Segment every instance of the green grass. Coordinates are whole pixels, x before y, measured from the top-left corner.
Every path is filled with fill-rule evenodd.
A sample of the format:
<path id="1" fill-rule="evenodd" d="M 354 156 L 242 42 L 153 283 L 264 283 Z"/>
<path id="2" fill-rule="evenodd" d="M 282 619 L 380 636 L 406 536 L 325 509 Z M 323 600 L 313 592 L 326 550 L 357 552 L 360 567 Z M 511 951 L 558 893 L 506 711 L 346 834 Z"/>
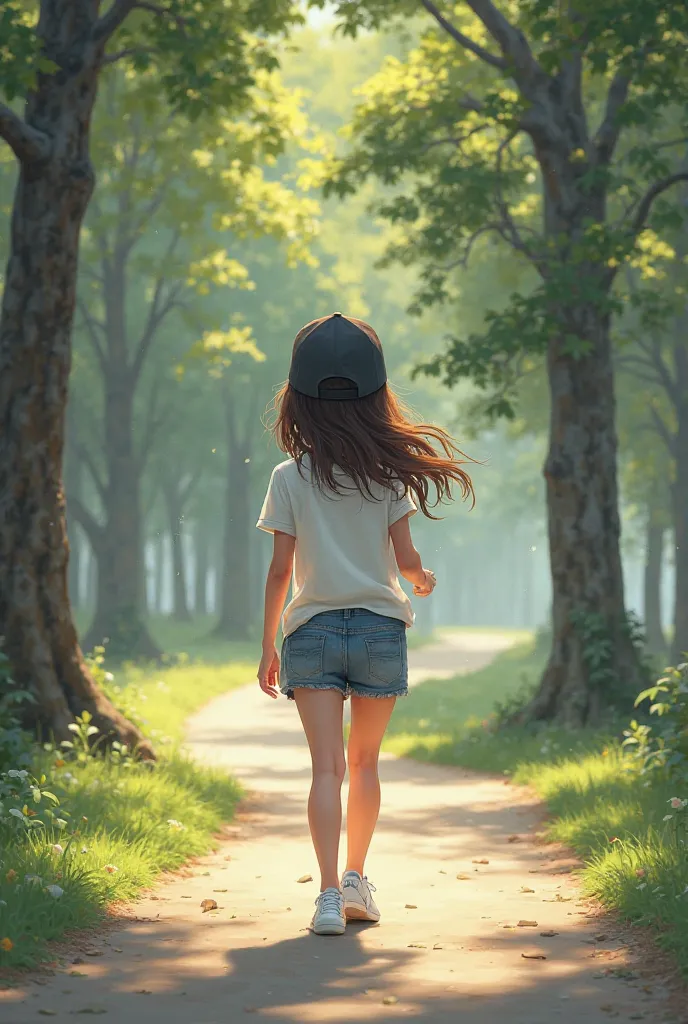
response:
<path id="1" fill-rule="evenodd" d="M 49 955 L 45 942 L 60 937 L 66 930 L 91 925 L 101 918 L 110 902 L 134 898 L 141 888 L 151 885 L 161 871 L 176 868 L 193 855 L 207 851 L 219 826 L 232 817 L 241 790 L 228 776 L 192 764 L 175 754 L 152 768 L 140 765 L 124 769 L 102 759 L 90 759 L 84 766 L 55 767 L 56 757 L 45 755 L 33 766 L 37 774 L 42 770 L 48 775 L 51 789 L 60 800 L 59 814 L 70 816 L 63 831 L 53 827 L 34 829 L 26 840 L 20 841 L 16 832 L 3 831 L 0 840 L 0 899 L 7 905 L 0 908 L 0 940 L 9 939 L 13 949 L 0 951 L 1 966 L 30 966 Z M 57 899 L 46 889 L 57 884 L 64 892 Z M 184 828 L 168 825 L 168 820 L 179 822 Z M 63 851 L 53 849 L 53 844 L 61 844 Z"/>
<path id="2" fill-rule="evenodd" d="M 255 648 L 235 644 L 226 651 L 234 659 L 222 664 L 209 659 L 220 657 L 217 648 L 210 646 L 208 662 L 181 657 L 173 664 L 146 667 L 124 666 L 107 685 L 121 707 L 145 722 L 147 731 L 154 736 L 160 760 L 154 767 L 138 764 L 122 767 L 110 759 L 90 758 L 83 764 L 67 760 L 58 752 L 47 752 L 35 747 L 30 772 L 47 776 L 46 786 L 61 800 L 58 812 L 68 824 L 63 828 L 35 829 L 25 842 L 18 833 L 0 825 L 0 902 L 0 945 L 0 967 L 26 967 L 50 956 L 46 943 L 74 927 L 87 927 L 102 918 L 110 902 L 133 898 L 142 888 L 151 885 L 160 872 L 178 867 L 188 858 L 208 850 L 220 825 L 231 819 L 240 793 L 239 785 L 224 773 L 194 764 L 178 751 L 186 718 L 214 697 L 254 679 L 257 662 Z M 58 884 L 64 893 L 55 899 L 45 887 Z M 2 949 L 2 939 L 10 940 L 12 949 Z M 56 842 L 64 848 L 63 853 L 52 849 Z M 97 674 L 107 669 L 107 665 L 94 667 Z M 183 828 L 168 824 L 169 820 L 180 822 Z"/>
<path id="3" fill-rule="evenodd" d="M 652 926 L 661 945 L 672 952 L 684 973 L 688 976 L 688 807 L 665 822 L 671 797 L 688 798 L 688 784 L 681 787 L 638 772 L 620 744 L 620 729 L 567 731 L 555 728 L 494 730 L 491 714 L 495 703 L 512 699 L 523 685 L 536 681 L 544 657 L 530 642 L 506 652 L 481 671 L 447 680 L 430 681 L 412 690 L 408 699 L 398 703 L 385 744 L 386 750 L 427 761 L 510 775 L 514 782 L 531 785 L 547 805 L 550 813 L 546 833 L 549 839 L 567 844 L 581 856 L 585 865 L 580 878 L 584 890 L 629 921 Z"/>

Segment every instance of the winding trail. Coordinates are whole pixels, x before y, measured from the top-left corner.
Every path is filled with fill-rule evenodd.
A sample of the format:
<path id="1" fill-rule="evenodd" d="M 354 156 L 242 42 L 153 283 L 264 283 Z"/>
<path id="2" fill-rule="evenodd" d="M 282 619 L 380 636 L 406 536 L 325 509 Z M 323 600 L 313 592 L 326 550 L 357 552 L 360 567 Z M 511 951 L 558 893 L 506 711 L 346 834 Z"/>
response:
<path id="1" fill-rule="evenodd" d="M 386 755 L 382 758 L 383 808 L 368 867 L 383 915 L 379 926 L 351 924 L 342 938 L 319 938 L 307 932 L 317 883 L 296 881 L 317 871 L 305 821 L 310 762 L 295 707 L 285 700 L 270 701 L 252 684 L 213 701 L 189 722 L 188 742 L 198 760 L 227 768 L 242 779 L 250 795 L 217 852 L 194 863 L 187 877 L 173 876 L 133 906 L 113 930 L 89 943 L 101 955 L 78 964 L 79 978 L 62 971 L 41 984 L 14 991 L 1 1007 L 6 1024 L 39 1024 L 42 1009 L 56 1010 L 59 1020 L 76 1013 L 106 1013 L 110 1024 L 230 1024 L 256 1018 L 276 1022 L 422 1021 L 426 1024 L 600 1024 L 609 1020 L 668 1021 L 663 987 L 627 975 L 635 955 L 622 931 L 578 895 L 567 853 L 537 841 L 543 810 L 528 790 L 464 770 L 427 765 Z M 512 642 L 503 635 L 457 633 L 434 645 L 410 652 L 411 681 L 477 669 Z M 200 902 L 215 898 L 219 909 L 202 914 Z"/>

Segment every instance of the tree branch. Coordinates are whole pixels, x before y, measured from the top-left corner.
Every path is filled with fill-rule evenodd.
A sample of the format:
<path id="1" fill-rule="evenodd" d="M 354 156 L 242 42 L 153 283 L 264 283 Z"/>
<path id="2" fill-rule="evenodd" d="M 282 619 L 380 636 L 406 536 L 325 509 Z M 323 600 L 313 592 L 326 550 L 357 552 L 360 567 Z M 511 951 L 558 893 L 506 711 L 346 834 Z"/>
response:
<path id="1" fill-rule="evenodd" d="M 0 135 L 8 144 L 17 158 L 22 162 L 27 162 L 45 159 L 49 156 L 52 149 L 52 141 L 48 135 L 28 125 L 25 121 L 5 104 L 0 103 Z"/>
<path id="2" fill-rule="evenodd" d="M 82 528 L 88 537 L 92 547 L 96 551 L 102 547 L 105 531 L 104 527 L 100 525 L 92 514 L 77 496 L 73 496 L 67 500 L 67 512 L 72 515 Z"/>
<path id="3" fill-rule="evenodd" d="M 604 116 L 593 141 L 599 161 L 604 164 L 608 164 L 612 157 L 621 132 L 621 127 L 618 116 L 621 108 L 626 101 L 631 83 L 631 79 L 626 71 L 618 71 L 613 78 L 608 89 Z"/>
<path id="4" fill-rule="evenodd" d="M 151 55 L 158 52 L 152 49 L 141 47 L 129 47 L 103 57 L 102 65 L 111 65 L 129 57 L 136 56 Z"/>
<path id="5" fill-rule="evenodd" d="M 544 73 L 534 56 L 524 34 L 501 13 L 491 0 L 464 0 L 483 24 L 492 37 L 498 44 L 505 58 L 507 66 L 512 65 L 516 70 L 521 72 L 531 79 L 535 76 L 541 77 Z"/>
<path id="6" fill-rule="evenodd" d="M 665 443 L 671 455 L 675 458 L 677 454 L 676 437 L 670 431 L 665 422 L 654 407 L 651 405 L 649 410 L 654 428 Z"/>
<path id="7" fill-rule="evenodd" d="M 114 0 L 111 6 L 108 10 L 98 21 L 93 30 L 92 37 L 93 43 L 101 43 L 108 40 L 124 22 L 132 10 L 141 5 L 134 0 Z"/>
<path id="8" fill-rule="evenodd" d="M 92 41 L 97 44 L 108 40 L 123 23 L 133 10 L 143 10 L 158 16 L 169 17 L 173 19 L 181 31 L 186 27 L 187 19 L 180 15 L 174 13 L 163 4 L 151 2 L 147 0 L 114 0 L 111 7 L 97 22 L 92 34 Z"/>
<path id="9" fill-rule="evenodd" d="M 446 19 L 431 0 L 421 0 L 422 4 L 444 31 L 448 34 L 465 49 L 472 53 L 484 62 L 502 71 L 507 69 L 507 63 L 504 59 L 490 53 L 459 30 Z"/>
<path id="10" fill-rule="evenodd" d="M 107 360 L 103 349 L 98 338 L 96 327 L 103 329 L 102 325 L 92 317 L 81 297 L 77 296 L 77 306 L 86 326 L 88 335 L 93 349 L 97 357 L 103 375 L 107 372 Z"/>
<path id="11" fill-rule="evenodd" d="M 107 489 L 103 480 L 96 466 L 95 462 L 87 448 L 77 440 L 71 438 L 69 442 L 70 446 L 78 458 L 86 465 L 103 505 L 105 505 L 107 496 Z"/>
<path id="12" fill-rule="evenodd" d="M 639 234 L 645 226 L 648 215 L 655 200 L 667 190 L 676 184 L 688 180 L 688 169 L 672 174 L 657 182 L 648 189 L 637 205 L 636 213 L 631 224 L 631 233 L 635 235 Z"/>

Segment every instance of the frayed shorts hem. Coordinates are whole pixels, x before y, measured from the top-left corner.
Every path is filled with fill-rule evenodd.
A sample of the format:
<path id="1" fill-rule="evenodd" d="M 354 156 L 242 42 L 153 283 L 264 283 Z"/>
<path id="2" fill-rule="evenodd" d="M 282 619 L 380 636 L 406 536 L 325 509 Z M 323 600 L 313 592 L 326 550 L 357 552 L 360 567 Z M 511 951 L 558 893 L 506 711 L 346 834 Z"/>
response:
<path id="1" fill-rule="evenodd" d="M 280 689 L 282 693 L 290 700 L 294 700 L 294 689 L 299 688 L 321 690 L 337 690 L 345 700 L 352 696 L 376 699 L 395 698 L 408 696 L 408 687 L 404 686 L 397 689 L 380 692 L 374 692 L 367 688 L 359 687 L 355 684 L 349 684 L 346 689 L 336 683 L 320 682 L 296 682 Z"/>

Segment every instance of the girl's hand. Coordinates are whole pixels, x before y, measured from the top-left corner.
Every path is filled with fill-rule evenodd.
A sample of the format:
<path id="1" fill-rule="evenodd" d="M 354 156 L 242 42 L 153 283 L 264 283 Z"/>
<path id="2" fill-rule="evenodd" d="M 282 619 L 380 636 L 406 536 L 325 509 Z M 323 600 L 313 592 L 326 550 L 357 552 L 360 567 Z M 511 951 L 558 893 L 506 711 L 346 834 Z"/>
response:
<path id="1" fill-rule="evenodd" d="M 436 578 L 434 572 L 430 570 L 425 569 L 423 570 L 425 579 L 423 585 L 414 585 L 413 590 L 414 595 L 420 597 L 426 597 L 430 595 L 436 586 Z"/>
<path id="2" fill-rule="evenodd" d="M 279 679 L 280 661 L 278 653 L 274 645 L 271 649 L 265 650 L 263 652 L 257 675 L 260 687 L 267 695 L 275 699 L 279 696 Z"/>

